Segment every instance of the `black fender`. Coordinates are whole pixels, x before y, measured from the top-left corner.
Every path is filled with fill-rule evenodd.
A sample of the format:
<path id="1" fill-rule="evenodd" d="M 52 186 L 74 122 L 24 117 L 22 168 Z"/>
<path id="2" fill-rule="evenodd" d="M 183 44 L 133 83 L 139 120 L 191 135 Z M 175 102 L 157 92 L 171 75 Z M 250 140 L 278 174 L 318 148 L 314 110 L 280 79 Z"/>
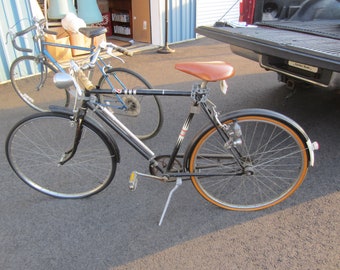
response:
<path id="1" fill-rule="evenodd" d="M 112 147 L 116 155 L 116 160 L 119 164 L 120 160 L 120 153 L 119 148 L 114 138 L 113 137 L 102 124 L 90 116 L 86 116 L 84 121 L 88 122 L 92 125 L 94 126 L 102 132 L 104 136 L 106 136 Z M 74 114 L 72 110 L 65 107 L 51 105 L 49 108 L 52 112 L 61 114 L 69 116 L 73 116 Z"/>
<path id="2" fill-rule="evenodd" d="M 300 138 L 304 143 L 306 148 L 308 149 L 307 153 L 309 161 L 309 166 L 314 166 L 314 150 L 318 150 L 318 145 L 316 142 L 312 143 L 310 139 L 304 130 L 300 125 L 290 118 L 282 114 L 270 110 L 254 108 L 255 109 L 243 109 L 227 113 L 219 117 L 219 118 L 222 123 L 228 120 L 244 116 L 258 116 L 269 117 L 280 122 L 285 124 L 297 133 Z M 212 128 L 212 123 L 205 125 L 199 132 L 197 132 L 194 138 L 188 146 L 185 152 L 184 156 L 183 165 L 185 169 L 188 169 L 189 159 L 197 142 L 206 132 Z"/>

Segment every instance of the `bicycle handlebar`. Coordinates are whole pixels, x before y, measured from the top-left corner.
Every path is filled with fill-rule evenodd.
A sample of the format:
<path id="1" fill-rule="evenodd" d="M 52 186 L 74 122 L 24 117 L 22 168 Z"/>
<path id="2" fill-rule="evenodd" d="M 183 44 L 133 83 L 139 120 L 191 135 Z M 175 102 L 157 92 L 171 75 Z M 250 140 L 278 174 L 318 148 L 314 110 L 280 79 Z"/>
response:
<path id="1" fill-rule="evenodd" d="M 125 55 L 129 56 L 133 56 L 133 52 L 132 52 L 127 49 L 116 45 L 112 43 L 110 43 L 103 41 L 99 46 L 103 49 L 107 49 L 107 53 L 112 56 L 113 56 L 111 52 L 113 51 L 111 50 L 115 50 Z"/>
<path id="2" fill-rule="evenodd" d="M 25 35 L 27 33 L 28 33 L 37 28 L 36 24 L 31 26 L 23 30 L 16 33 L 12 36 L 12 41 L 13 47 L 17 50 L 25 52 L 32 52 L 32 49 L 24 48 L 19 47 L 16 42 L 16 38 L 20 36 Z"/>
<path id="3" fill-rule="evenodd" d="M 56 36 L 58 33 L 54 31 L 50 30 L 46 28 L 43 29 L 44 33 L 54 35 Z"/>
<path id="4" fill-rule="evenodd" d="M 25 52 L 30 52 L 34 51 L 32 49 L 24 48 L 19 47 L 16 42 L 16 38 L 20 36 L 22 36 L 38 28 L 38 26 L 40 27 L 45 24 L 46 19 L 42 19 L 38 21 L 35 21 L 35 24 L 21 31 L 19 31 L 13 34 L 12 39 L 11 37 L 12 41 L 13 47 L 17 50 Z M 57 33 L 53 31 L 43 28 L 42 30 L 46 33 L 54 35 L 57 35 Z"/>

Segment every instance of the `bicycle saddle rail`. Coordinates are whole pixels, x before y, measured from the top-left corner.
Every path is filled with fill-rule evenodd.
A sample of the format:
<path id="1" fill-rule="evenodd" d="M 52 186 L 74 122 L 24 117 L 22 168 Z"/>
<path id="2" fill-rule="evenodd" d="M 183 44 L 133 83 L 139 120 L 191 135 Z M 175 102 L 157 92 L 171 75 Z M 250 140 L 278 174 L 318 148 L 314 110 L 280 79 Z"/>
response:
<path id="1" fill-rule="evenodd" d="M 232 77 L 235 74 L 233 66 L 230 65 L 222 61 L 213 61 L 209 62 L 186 62 L 174 64 L 176 69 L 194 76 L 199 78 L 205 81 L 210 82 L 225 80 Z"/>

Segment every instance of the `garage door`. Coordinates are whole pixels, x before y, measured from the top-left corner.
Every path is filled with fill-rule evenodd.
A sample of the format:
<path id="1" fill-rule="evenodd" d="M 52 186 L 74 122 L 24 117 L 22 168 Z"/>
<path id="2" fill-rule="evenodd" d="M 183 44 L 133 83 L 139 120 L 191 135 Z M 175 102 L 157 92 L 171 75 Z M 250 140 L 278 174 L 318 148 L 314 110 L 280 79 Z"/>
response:
<path id="1" fill-rule="evenodd" d="M 169 0 L 169 32 L 168 39 L 170 43 L 178 42 L 181 41 L 195 38 L 196 14 L 196 0 Z"/>
<path id="2" fill-rule="evenodd" d="M 196 37 L 195 28 L 202 25 L 212 25 L 219 20 L 223 21 L 228 20 L 238 20 L 239 14 L 239 4 L 240 0 L 169 0 L 169 32 L 168 39 L 170 43 L 172 43 L 192 39 Z"/>
<path id="3" fill-rule="evenodd" d="M 11 43 L 7 36 L 9 29 L 13 27 L 13 30 L 16 32 L 24 29 L 31 25 L 31 10 L 30 1 L 16 0 L 0 0 L 0 84 L 9 80 L 9 71 L 11 63 L 18 57 L 22 55 L 23 53 L 17 51 L 13 48 Z M 20 45 L 29 48 L 33 48 L 33 42 L 32 37 L 28 33 L 25 37 L 20 39 Z"/>
<path id="4" fill-rule="evenodd" d="M 204 25 L 209 26 L 214 25 L 215 22 L 219 21 L 234 20 L 238 21 L 239 15 L 239 4 L 240 0 L 197 0 L 197 7 L 196 16 L 197 18 L 196 23 L 196 27 Z"/>

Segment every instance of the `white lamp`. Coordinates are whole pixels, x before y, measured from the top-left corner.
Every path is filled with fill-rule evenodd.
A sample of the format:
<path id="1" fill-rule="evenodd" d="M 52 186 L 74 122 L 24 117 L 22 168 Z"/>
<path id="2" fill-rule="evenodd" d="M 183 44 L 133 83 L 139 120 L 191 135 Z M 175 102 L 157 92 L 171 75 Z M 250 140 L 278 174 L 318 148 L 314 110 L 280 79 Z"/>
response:
<path id="1" fill-rule="evenodd" d="M 84 20 L 86 24 L 91 24 L 101 22 L 103 21 L 102 15 L 97 4 L 97 0 L 77 0 L 78 17 Z"/>
<path id="2" fill-rule="evenodd" d="M 76 10 L 73 4 L 73 0 L 48 0 L 48 10 L 47 14 L 49 19 L 60 19 L 64 18 L 67 13 L 71 13 L 76 14 Z"/>

